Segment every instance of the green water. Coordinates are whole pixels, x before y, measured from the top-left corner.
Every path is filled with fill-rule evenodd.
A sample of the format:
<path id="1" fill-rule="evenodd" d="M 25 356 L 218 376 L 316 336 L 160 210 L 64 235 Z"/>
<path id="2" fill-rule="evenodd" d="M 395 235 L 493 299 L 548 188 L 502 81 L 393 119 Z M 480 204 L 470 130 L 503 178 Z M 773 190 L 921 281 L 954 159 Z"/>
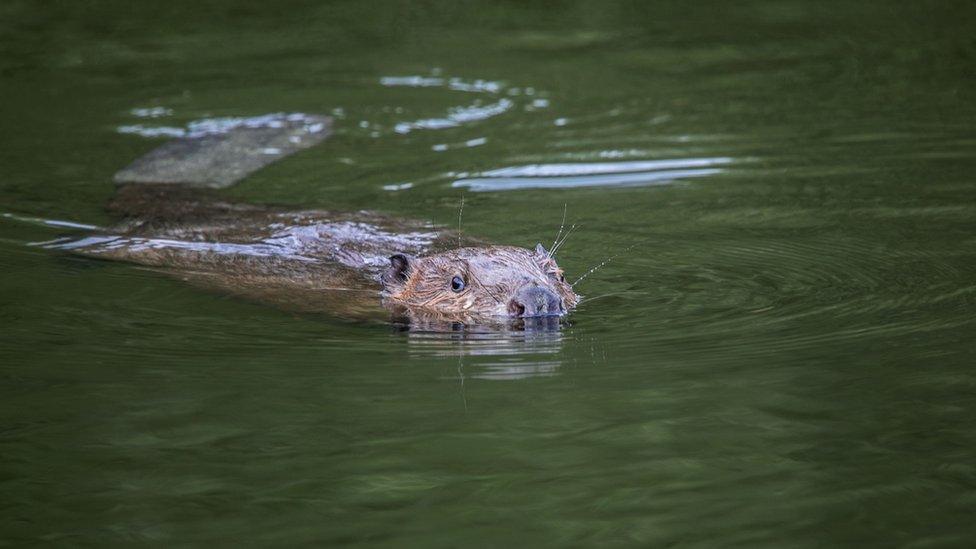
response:
<path id="1" fill-rule="evenodd" d="M 204 291 L 129 265 L 94 261 L 25 245 L 71 233 L 0 218 L 0 546 L 411 546 L 965 547 L 976 537 L 976 343 L 976 10 L 971 2 L 451 2 L 38 2 L 6 0 L 0 12 L 0 212 L 103 225 L 114 172 L 163 141 L 118 130 L 128 126 L 184 128 L 193 120 L 284 112 L 336 113 L 337 134 L 327 143 L 271 166 L 225 193 L 234 200 L 341 209 L 372 209 L 453 225 L 464 193 L 464 233 L 524 246 L 552 242 L 566 206 L 568 224 L 579 225 L 559 254 L 571 280 L 615 252 L 635 246 L 576 286 L 587 300 L 558 332 L 425 334 L 320 315 L 302 316 Z M 710 172 L 616 184 L 605 172 L 632 162 L 708 159 Z M 458 186 L 494 170 L 538 165 L 599 172 L 568 189 L 564 177 L 507 180 L 489 177 L 485 188 Z M 454 127 L 416 128 L 415 121 L 451 119 Z M 131 110 L 156 108 L 161 117 L 139 117 Z"/>

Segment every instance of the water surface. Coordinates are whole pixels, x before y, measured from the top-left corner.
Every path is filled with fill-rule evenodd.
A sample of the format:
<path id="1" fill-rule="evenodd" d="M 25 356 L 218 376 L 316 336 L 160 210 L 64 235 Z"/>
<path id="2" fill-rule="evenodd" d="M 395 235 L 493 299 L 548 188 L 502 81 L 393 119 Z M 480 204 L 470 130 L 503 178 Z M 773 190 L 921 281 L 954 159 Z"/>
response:
<path id="1" fill-rule="evenodd" d="M 564 213 L 576 229 L 559 254 L 571 279 L 627 249 L 576 287 L 589 298 L 559 330 L 428 333 L 322 315 L 299 315 L 207 292 L 137 267 L 73 257 L 26 244 L 73 234 L 74 228 L 0 219 L 0 542 L 10 545 L 254 545 L 495 546 L 966 546 L 972 544 L 976 486 L 975 306 L 976 302 L 976 13 L 969 2 L 718 2 L 422 2 L 377 6 L 354 2 L 142 2 L 39 3 L 11 0 L 0 6 L 0 212 L 104 226 L 113 173 L 170 136 L 295 113 L 326 113 L 336 117 L 335 138 L 261 171 L 225 194 L 234 200 L 345 210 L 372 209 L 453 226 L 464 194 L 463 232 L 510 245 L 551 244 Z"/>

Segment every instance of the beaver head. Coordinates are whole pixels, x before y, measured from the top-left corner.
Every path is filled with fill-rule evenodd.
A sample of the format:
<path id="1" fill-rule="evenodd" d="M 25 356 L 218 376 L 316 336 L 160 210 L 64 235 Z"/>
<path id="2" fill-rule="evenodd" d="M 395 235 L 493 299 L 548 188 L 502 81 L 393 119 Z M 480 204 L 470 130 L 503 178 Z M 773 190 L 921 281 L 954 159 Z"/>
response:
<path id="1" fill-rule="evenodd" d="M 562 269 L 540 243 L 534 250 L 505 246 L 494 246 L 461 248 L 418 258 L 405 254 L 396 254 L 390 257 L 390 265 L 381 276 L 386 304 L 416 312 L 454 317 L 522 317 L 561 316 L 574 307 L 580 299 L 565 280 Z"/>

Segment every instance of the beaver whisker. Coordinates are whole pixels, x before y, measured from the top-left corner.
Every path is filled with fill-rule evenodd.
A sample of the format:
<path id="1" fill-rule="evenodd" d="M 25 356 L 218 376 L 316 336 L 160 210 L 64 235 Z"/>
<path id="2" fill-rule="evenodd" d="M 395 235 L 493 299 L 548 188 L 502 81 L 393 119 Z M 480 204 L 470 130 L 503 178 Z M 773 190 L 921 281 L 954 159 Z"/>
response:
<path id="1" fill-rule="evenodd" d="M 646 241 L 646 239 L 635 243 L 617 253 L 612 255 L 600 263 L 589 270 L 569 285 L 572 287 L 576 287 L 574 286 L 594 272 L 621 255 L 629 251 L 638 245 Z"/>
<path id="2" fill-rule="evenodd" d="M 458 216 L 458 249 L 462 248 L 462 217 L 464 202 L 464 195 L 461 193 L 460 202 Z"/>
<path id="3" fill-rule="evenodd" d="M 577 306 L 590 303 L 597 300 L 621 295 L 625 294 L 618 292 L 616 293 L 611 293 L 603 294 L 591 297 L 581 297 L 577 304 Z"/>
<path id="4" fill-rule="evenodd" d="M 588 276 L 609 262 L 617 256 L 611 256 L 599 264 L 589 270 L 577 279 L 577 280 L 570 284 L 571 287 L 575 287 L 575 285 L 583 280 Z"/>
<path id="5" fill-rule="evenodd" d="M 555 245 L 553 249 L 550 253 L 550 258 L 555 257 L 556 251 L 566 242 L 570 235 L 574 232 L 577 227 L 577 224 L 573 224 L 570 229 L 566 233 L 566 235 Z"/>
<path id="6" fill-rule="evenodd" d="M 566 218 L 567 210 L 568 205 L 564 203 L 564 209 L 560 226 L 559 230 L 550 249 L 553 250 L 561 235 L 564 227 Z M 547 255 L 547 257 L 551 258 L 553 253 L 551 250 Z"/>
<path id="7" fill-rule="evenodd" d="M 469 272 L 468 275 L 477 282 L 478 285 L 488 293 L 488 295 L 493 298 L 497 304 L 502 302 L 489 290 L 487 286 L 483 284 L 480 280 L 473 272 Z"/>

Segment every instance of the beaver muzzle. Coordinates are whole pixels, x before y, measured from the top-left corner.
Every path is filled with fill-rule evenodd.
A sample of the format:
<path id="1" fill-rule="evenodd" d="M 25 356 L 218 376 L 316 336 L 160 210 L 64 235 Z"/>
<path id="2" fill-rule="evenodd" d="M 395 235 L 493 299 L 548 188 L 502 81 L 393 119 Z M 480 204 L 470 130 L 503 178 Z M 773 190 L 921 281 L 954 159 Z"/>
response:
<path id="1" fill-rule="evenodd" d="M 515 296 L 508 304 L 508 311 L 514 317 L 526 317 L 555 316 L 562 315 L 565 311 L 560 297 L 548 289 L 538 286 L 525 286 L 518 291 Z"/>

